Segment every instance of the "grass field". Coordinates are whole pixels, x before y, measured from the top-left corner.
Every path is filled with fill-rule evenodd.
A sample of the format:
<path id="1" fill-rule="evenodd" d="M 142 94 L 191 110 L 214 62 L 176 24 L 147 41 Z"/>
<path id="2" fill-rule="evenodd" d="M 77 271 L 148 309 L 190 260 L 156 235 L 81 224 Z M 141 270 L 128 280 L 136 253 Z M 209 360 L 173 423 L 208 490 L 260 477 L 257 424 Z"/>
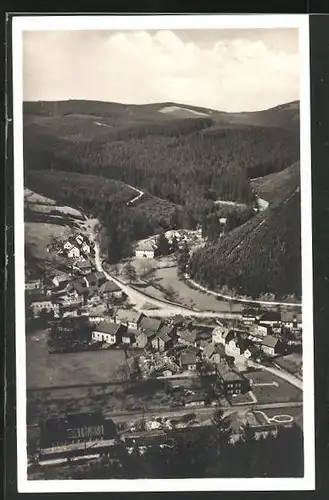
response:
<path id="1" fill-rule="evenodd" d="M 280 357 L 275 359 L 275 363 L 279 366 L 291 373 L 294 374 L 298 374 L 302 365 L 302 354 L 298 353 L 293 353 L 288 355 Z"/>
<path id="2" fill-rule="evenodd" d="M 249 371 L 244 374 L 249 380 L 252 380 L 252 391 L 260 404 L 283 402 L 297 402 L 302 401 L 302 391 L 280 378 L 266 371 L 256 370 L 254 371 Z"/>
<path id="3" fill-rule="evenodd" d="M 27 354 L 27 387 L 30 388 L 59 386 L 113 382 L 121 379 L 119 369 L 126 362 L 123 350 L 92 351 L 76 353 L 56 354 L 49 355 L 48 350 L 47 339 L 48 335 L 48 331 L 39 331 L 34 334 L 27 336 L 26 344 Z"/>
<path id="4" fill-rule="evenodd" d="M 206 294 L 198 290 L 196 290 L 190 287 L 184 282 L 178 279 L 177 271 L 177 267 L 171 267 L 169 268 L 157 270 L 155 276 L 158 281 L 159 285 L 165 289 L 174 289 L 177 294 L 177 299 L 176 301 L 188 307 L 193 307 L 202 310 L 210 310 L 223 312 L 225 311 L 229 312 L 240 311 L 242 310 L 242 305 L 227 301 L 219 301 L 214 296 Z"/>
<path id="5" fill-rule="evenodd" d="M 52 242 L 53 237 L 64 237 L 68 236 L 72 233 L 72 229 L 67 226 L 37 222 L 25 222 L 25 243 L 29 246 L 29 250 L 32 256 L 38 259 L 49 260 L 49 255 L 46 250 L 47 246 Z"/>

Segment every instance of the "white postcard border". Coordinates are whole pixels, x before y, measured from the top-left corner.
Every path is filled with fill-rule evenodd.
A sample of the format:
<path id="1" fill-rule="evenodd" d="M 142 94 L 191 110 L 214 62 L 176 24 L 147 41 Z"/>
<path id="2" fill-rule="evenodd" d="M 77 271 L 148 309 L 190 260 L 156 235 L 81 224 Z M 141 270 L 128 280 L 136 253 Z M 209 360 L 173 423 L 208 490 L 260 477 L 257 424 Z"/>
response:
<path id="1" fill-rule="evenodd" d="M 17 415 L 17 472 L 18 492 L 23 493 L 82 492 L 165 491 L 256 491 L 315 490 L 314 404 L 313 325 L 313 297 L 311 185 L 310 127 L 309 15 L 170 15 L 156 16 L 149 16 L 14 16 L 12 24 L 13 50 L 13 104 L 14 126 L 14 186 L 15 206 L 14 210 L 15 232 L 15 303 Z M 181 479 L 87 480 L 37 480 L 29 481 L 27 477 L 26 381 L 24 260 L 23 118 L 22 113 L 23 81 L 22 32 L 29 30 L 74 30 L 127 29 L 131 30 L 152 29 L 242 29 L 244 28 L 298 28 L 300 36 L 300 58 L 301 62 L 300 81 L 301 193 L 302 255 L 303 327 L 303 359 L 304 375 L 303 379 L 304 415 L 304 441 L 305 473 L 303 478 L 215 478 Z"/>

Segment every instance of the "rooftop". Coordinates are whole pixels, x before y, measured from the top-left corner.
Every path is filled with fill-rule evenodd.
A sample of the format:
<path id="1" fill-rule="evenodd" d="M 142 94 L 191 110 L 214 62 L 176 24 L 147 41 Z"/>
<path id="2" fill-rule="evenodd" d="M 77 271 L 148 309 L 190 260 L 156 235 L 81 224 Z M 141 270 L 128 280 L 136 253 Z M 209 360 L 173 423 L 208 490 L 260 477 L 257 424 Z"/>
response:
<path id="1" fill-rule="evenodd" d="M 112 281 L 105 281 L 107 282 L 103 284 L 101 288 L 101 292 L 103 293 L 107 293 L 121 291 L 121 288 Z"/>
<path id="2" fill-rule="evenodd" d="M 79 262 L 75 265 L 80 269 L 86 269 L 91 267 L 92 265 L 90 261 L 89 260 L 85 260 L 81 262 Z"/>
<path id="3" fill-rule="evenodd" d="M 259 320 L 260 322 L 264 321 L 275 322 L 280 322 L 281 320 L 281 312 L 273 311 L 267 311 L 261 315 Z"/>
<path id="4" fill-rule="evenodd" d="M 181 364 L 185 365 L 194 364 L 195 364 L 197 360 L 196 351 L 187 349 L 182 352 L 181 351 L 180 358 Z"/>
<path id="5" fill-rule="evenodd" d="M 155 318 L 143 317 L 141 321 L 140 326 L 143 330 L 151 330 L 156 333 L 160 328 L 162 324 L 161 320 Z"/>
<path id="6" fill-rule="evenodd" d="M 278 341 L 278 339 L 270 335 L 269 335 L 265 337 L 262 342 L 262 345 L 264 345 L 268 347 L 273 347 L 273 348 L 277 345 Z"/>
<path id="7" fill-rule="evenodd" d="M 96 328 L 95 326 L 95 331 L 102 333 L 116 335 L 119 330 L 121 326 L 121 324 L 114 323 L 110 323 L 106 321 L 103 321 L 105 322 L 101 322 Z"/>
<path id="8" fill-rule="evenodd" d="M 132 309 L 118 309 L 116 313 L 116 317 L 118 321 L 123 322 L 129 322 L 136 323 L 140 317 L 142 313 L 139 312 Z"/>

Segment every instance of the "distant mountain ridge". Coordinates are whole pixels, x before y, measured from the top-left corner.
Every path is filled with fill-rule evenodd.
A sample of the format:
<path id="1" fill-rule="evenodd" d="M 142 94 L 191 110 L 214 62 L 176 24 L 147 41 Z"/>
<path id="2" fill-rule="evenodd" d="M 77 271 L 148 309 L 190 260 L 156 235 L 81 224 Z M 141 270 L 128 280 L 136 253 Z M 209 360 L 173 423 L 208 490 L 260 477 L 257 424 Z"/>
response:
<path id="1" fill-rule="evenodd" d="M 72 114 L 97 116 L 101 117 L 118 116 L 133 116 L 141 118 L 157 120 L 163 120 L 183 117 L 177 113 L 159 113 L 164 108 L 176 107 L 185 110 L 189 110 L 203 114 L 213 119 L 215 122 L 269 126 L 291 127 L 293 123 L 298 125 L 299 117 L 299 101 L 294 101 L 261 111 L 231 113 L 198 106 L 184 104 L 172 102 L 166 102 L 146 104 L 126 104 L 110 102 L 79 100 L 68 100 L 64 101 L 25 101 L 23 104 L 23 113 L 26 115 L 55 116 L 62 116 Z"/>

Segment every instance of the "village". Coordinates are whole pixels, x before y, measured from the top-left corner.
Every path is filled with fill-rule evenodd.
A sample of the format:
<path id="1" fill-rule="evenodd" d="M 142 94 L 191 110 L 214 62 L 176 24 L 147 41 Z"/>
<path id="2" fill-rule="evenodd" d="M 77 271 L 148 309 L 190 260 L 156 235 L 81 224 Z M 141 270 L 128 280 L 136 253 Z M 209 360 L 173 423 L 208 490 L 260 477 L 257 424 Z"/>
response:
<path id="1" fill-rule="evenodd" d="M 124 416 L 100 415 L 96 412 L 48 416 L 30 427 L 29 436 L 36 463 L 49 465 L 69 460 L 71 456 L 88 458 L 84 437 L 62 437 L 55 440 L 56 429 L 62 426 L 61 419 L 99 419 L 102 431 L 96 438 L 92 431 L 87 440 L 100 455 L 109 453 L 123 445 L 128 449 L 131 440 L 143 450 L 149 444 L 168 442 L 168 432 L 209 425 L 211 412 L 219 406 L 232 415 L 237 413 L 236 434 L 244 423 L 248 422 L 260 436 L 276 431 L 279 425 L 290 425 L 295 420 L 291 414 L 301 404 L 302 372 L 301 356 L 302 334 L 302 321 L 301 314 L 286 310 L 246 309 L 228 319 L 217 316 L 199 318 L 185 314 L 156 315 L 156 307 L 139 309 L 128 297 L 120 286 L 95 267 L 95 243 L 82 232 L 77 232 L 67 239 L 56 241 L 46 251 L 58 253 L 66 258 L 67 269 L 25 280 L 27 332 L 46 330 L 47 356 L 66 356 L 72 353 L 77 357 L 82 353 L 95 356 L 97 352 L 109 352 L 109 361 L 115 357 L 125 359 L 127 379 L 142 384 L 157 381 L 165 386 L 165 394 L 160 405 L 157 400 L 162 389 L 144 402 L 133 406 L 131 416 L 128 404 Z M 156 253 L 156 242 L 138 244 L 135 257 L 142 262 L 154 260 Z M 186 240 L 172 233 L 180 246 Z M 192 237 L 200 244 L 200 238 L 196 232 Z M 83 429 L 90 424 L 79 422 Z M 112 428 L 109 433 L 103 429 Z"/>

